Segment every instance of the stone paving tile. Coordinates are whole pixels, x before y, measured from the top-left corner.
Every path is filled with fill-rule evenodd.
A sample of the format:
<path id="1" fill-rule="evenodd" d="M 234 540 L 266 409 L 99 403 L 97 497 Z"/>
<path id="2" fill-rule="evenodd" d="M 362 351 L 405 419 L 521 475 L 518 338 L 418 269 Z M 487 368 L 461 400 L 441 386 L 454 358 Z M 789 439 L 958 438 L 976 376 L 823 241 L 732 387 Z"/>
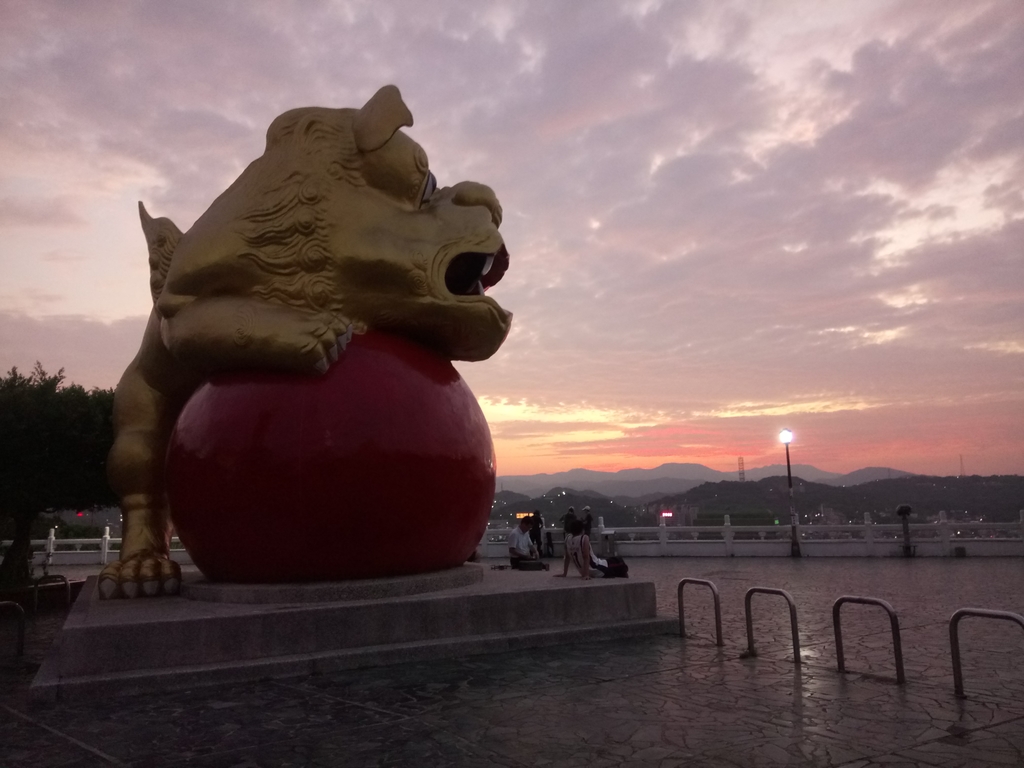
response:
<path id="1" fill-rule="evenodd" d="M 0 709 L 0 765 L 4 768 L 37 768 L 41 766 L 57 768 L 82 768 L 96 766 L 109 766 L 111 763 L 88 751 L 42 728 L 10 715 L 7 711 Z"/>
<path id="2" fill-rule="evenodd" d="M 962 625 L 960 635 L 962 668 L 968 695 L 984 695 L 1013 701 L 1024 698 L 1024 633 L 1012 625 L 994 623 L 986 627 L 980 624 L 970 627 Z M 947 624 L 905 628 L 901 630 L 904 664 L 907 680 L 910 686 L 924 684 L 953 690 L 952 670 Z M 895 681 L 896 670 L 891 633 L 887 626 L 876 634 L 852 638 L 844 636 L 845 664 L 848 674 Z M 802 647 L 802 660 L 807 667 L 837 670 L 834 642 Z M 759 658 L 792 661 L 787 637 L 757 644 Z"/>
<path id="3" fill-rule="evenodd" d="M 212 754 L 344 730 L 350 730 L 397 721 L 403 718 L 401 714 L 339 701 L 323 695 L 267 683 L 254 683 L 234 686 L 162 694 L 158 697 L 116 697 L 91 707 L 90 718 L 69 717 L 73 708 L 67 705 L 33 711 L 36 719 L 86 743 L 106 745 L 104 751 L 125 763 L 153 761 L 165 755 L 170 744 L 178 756 L 190 759 Z"/>
<path id="4" fill-rule="evenodd" d="M 350 768 L 385 766 L 414 766 L 425 768 L 436 766 L 467 766 L 471 768 L 487 766 L 506 766 L 518 768 L 524 764 L 504 757 L 485 746 L 478 745 L 466 739 L 415 721 L 406 721 L 396 724 L 380 725 L 354 731 L 341 730 L 260 745 L 216 752 L 200 756 L 184 756 L 162 760 L 158 765 L 175 766 L 209 766 L 217 768 L 254 768 L 296 766 L 343 766 Z"/>
<path id="5" fill-rule="evenodd" d="M 18 692 L 28 688 L 54 638 L 62 627 L 67 614 L 64 610 L 53 608 L 26 615 L 25 648 L 24 656 L 19 657 L 15 655 L 17 635 L 17 624 L 11 612 L 0 613 L 0 701 Z"/>
<path id="6" fill-rule="evenodd" d="M 704 752 L 700 762 L 690 764 L 713 766 L 737 766 L 741 768 L 759 768 L 763 766 L 820 766 L 830 768 L 848 763 L 851 758 L 860 758 L 859 752 L 838 741 L 820 738 L 811 740 L 801 735 L 782 736 L 773 735 L 748 748 L 736 748 L 733 744 Z"/>
<path id="7" fill-rule="evenodd" d="M 907 681 L 952 687 L 947 621 L 954 610 L 967 605 L 1017 611 L 1024 610 L 1019 561 L 1012 559 L 995 561 L 886 561 L 883 568 L 876 568 L 871 561 L 845 562 L 838 569 L 829 569 L 832 578 L 810 583 L 798 577 L 806 564 L 783 560 L 753 564 L 749 561 L 715 561 L 702 569 L 699 562 L 677 560 L 644 562 L 638 567 L 658 577 L 660 609 L 673 611 L 677 600 L 670 584 L 676 576 L 691 575 L 715 579 L 722 594 L 726 655 L 744 652 L 746 643 L 742 596 L 748 586 L 758 583 L 788 588 L 797 600 L 803 662 L 835 669 L 836 658 L 830 605 L 840 593 L 855 593 L 887 598 L 899 611 Z M 1024 696 L 1024 633 L 1011 623 L 969 618 L 959 624 L 963 666 L 967 691 L 1013 700 Z M 862 675 L 895 679 L 895 667 L 888 617 L 879 607 L 850 604 L 843 607 L 843 634 L 847 669 Z M 755 643 L 760 657 L 792 659 L 788 614 L 781 598 L 758 594 L 754 598 Z M 709 596 L 687 586 L 687 627 L 700 641 L 710 641 L 713 622 Z M 912 599 L 916 590 L 924 590 L 928 600 Z M 903 579 L 894 581 L 893 572 Z"/>
<path id="8" fill-rule="evenodd" d="M 987 729 L 960 734 L 954 733 L 932 742 L 898 753 L 899 757 L 907 759 L 919 765 L 938 766 L 942 768 L 967 768 L 978 765 L 990 765 L 1019 766 L 1024 765 L 1024 719 L 1016 719 Z"/>
<path id="9" fill-rule="evenodd" d="M 86 710 L 69 703 L 47 709 L 29 708 L 26 686 L 63 618 L 61 611 L 30 617 L 26 660 L 8 656 L 4 641 L 13 642 L 12 623 L 0 623 L 0 702 L 35 720 L 36 724 L 0 713 L 0 766 L 183 765 L 222 766 L 534 765 L 599 766 L 819 766 L 859 768 L 901 765 L 950 766 L 1024 765 L 1024 633 L 1009 623 L 966 619 L 960 626 L 967 700 L 953 697 L 946 622 L 954 609 L 968 605 L 1022 611 L 1024 574 L 1019 560 L 818 562 L 670 559 L 630 562 L 633 577 L 655 579 L 662 613 L 676 615 L 675 584 L 684 574 L 713 579 L 722 591 L 725 648 L 714 646 L 710 595 L 687 587 L 687 640 L 671 636 L 528 650 L 497 657 L 474 657 L 160 694 L 153 697 L 113 697 Z M 845 606 L 843 622 L 848 674 L 837 673 L 830 606 L 838 595 L 849 593 L 887 598 L 900 612 L 908 686 L 896 686 L 888 621 L 880 608 Z M 798 603 L 803 665 L 793 665 L 788 613 L 780 597 L 761 595 L 754 597 L 757 658 L 740 659 L 746 645 L 742 595 L 752 584 L 788 588 Z"/>
<path id="10" fill-rule="evenodd" d="M 666 712 L 665 702 L 657 700 L 638 701 L 633 697 L 618 693 L 608 682 L 568 690 L 548 689 L 544 692 L 493 703 L 436 712 L 423 717 L 423 721 L 442 731 L 455 731 L 477 742 L 486 744 L 496 752 L 530 765 L 541 764 L 545 761 L 555 765 L 588 765 L 601 760 L 617 763 L 629 759 L 663 760 L 669 758 L 688 759 L 694 752 L 684 744 L 671 742 L 666 736 L 665 721 L 693 716 L 695 710 L 686 711 L 677 706 Z"/>
<path id="11" fill-rule="evenodd" d="M 645 679 L 592 684 L 566 692 L 555 689 L 536 696 L 522 696 L 495 706 L 482 705 L 465 712 L 446 711 L 431 714 L 426 720 L 442 728 L 456 728 L 501 749 L 514 747 L 521 756 L 543 755 L 557 764 L 571 764 L 581 753 L 621 761 L 635 760 L 648 765 L 677 759 L 686 764 L 721 764 L 719 750 L 735 755 L 758 755 L 763 746 L 770 754 L 778 746 L 767 746 L 766 731 L 776 742 L 788 740 L 801 756 L 818 750 L 823 755 L 834 752 L 841 757 L 819 764 L 831 764 L 858 754 L 827 738 L 819 738 L 815 746 L 788 733 L 792 729 L 788 723 L 772 723 L 772 708 L 752 706 L 750 700 L 739 703 L 722 690 L 704 691 L 666 685 L 656 689 Z M 557 730 L 538 731 L 529 725 L 535 719 L 569 724 Z M 749 691 L 737 694 L 749 698 Z"/>
<path id="12" fill-rule="evenodd" d="M 776 749 L 781 740 L 792 739 L 793 759 L 811 760 L 813 764 L 835 764 L 851 758 L 855 752 L 839 740 L 863 737 L 862 728 L 883 719 L 892 732 L 886 748 L 896 748 L 948 735 L 932 725 L 937 703 L 928 701 L 932 716 L 916 708 L 913 697 L 907 698 L 895 687 L 871 683 L 858 695 L 841 696 L 846 683 L 836 676 L 825 682 L 826 698 L 814 678 L 803 675 L 794 691 L 792 672 L 766 677 L 764 670 L 750 674 L 761 679 L 774 698 L 762 691 L 752 692 L 746 680 L 736 681 L 735 670 L 708 676 L 688 667 L 686 680 L 674 680 L 666 670 L 651 680 L 637 681 L 626 686 L 613 682 L 577 687 L 570 696 L 549 692 L 536 696 L 523 692 L 494 706 L 482 702 L 467 713 L 431 715 L 430 721 L 440 727 L 455 727 L 475 738 L 500 740 L 508 735 L 518 744 L 523 734 L 504 723 L 529 721 L 531 717 L 561 716 L 574 723 L 591 719 L 604 724 L 594 732 L 575 731 L 587 743 L 624 758 L 627 748 L 616 742 L 640 740 L 642 749 L 669 744 L 684 751 L 672 753 L 675 757 L 699 758 L 692 750 L 728 743 L 733 750 L 745 741 L 765 744 L 765 730 L 771 732 Z M 551 734 L 536 736 L 546 753 L 568 759 L 576 745 L 552 744 Z M 692 724 L 687 735 L 673 744 L 661 724 L 667 721 Z M 967 702 L 966 707 L 981 710 L 981 717 L 970 719 L 969 726 L 987 725 L 994 721 L 993 711 L 983 703 Z M 792 734 L 794 730 L 817 735 L 821 755 L 805 755 L 810 746 Z M 839 734 L 826 727 L 829 722 L 849 720 L 854 725 Z M 967 716 L 947 711 L 943 723 L 965 722 Z M 892 718 L 893 697 L 901 698 L 902 715 Z M 702 677 L 706 689 L 696 691 L 695 681 Z M 642 738 L 645 717 L 654 721 Z M 595 744 L 595 732 L 606 741 Z M 457 716 L 456 726 L 444 718 Z M 631 754 L 636 745 L 628 745 Z"/>
<path id="13" fill-rule="evenodd" d="M 1024 702 L 1019 700 L 1013 705 L 977 697 L 963 701 L 956 700 L 950 691 L 898 686 L 866 678 L 841 677 L 826 670 L 798 670 L 786 664 L 759 660 L 716 671 L 696 666 L 664 672 L 646 683 L 646 689 L 666 698 L 698 703 L 708 711 L 742 710 L 752 731 L 766 724 L 781 729 L 782 738 L 797 733 L 816 735 L 826 747 L 835 742 L 833 763 L 851 758 L 849 745 L 864 741 L 867 733 L 874 750 L 894 750 L 950 735 L 950 729 L 979 729 L 1019 718 L 1024 712 Z"/>

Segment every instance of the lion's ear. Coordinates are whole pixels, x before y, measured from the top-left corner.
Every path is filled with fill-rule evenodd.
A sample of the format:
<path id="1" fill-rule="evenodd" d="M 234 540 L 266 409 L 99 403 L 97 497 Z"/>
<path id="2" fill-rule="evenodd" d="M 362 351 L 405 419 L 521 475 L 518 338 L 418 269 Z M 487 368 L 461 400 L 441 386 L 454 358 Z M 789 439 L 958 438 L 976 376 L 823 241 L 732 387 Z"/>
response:
<path id="1" fill-rule="evenodd" d="M 154 303 L 159 299 L 169 268 L 172 256 L 182 235 L 180 229 L 167 217 L 152 218 L 140 200 L 139 205 L 139 213 L 149 252 L 150 280 L 151 291 Z"/>
<path id="2" fill-rule="evenodd" d="M 357 113 L 353 123 L 353 130 L 357 148 L 364 153 L 380 149 L 400 127 L 413 125 L 413 116 L 403 101 L 398 88 L 393 85 L 386 85 L 378 90 Z"/>

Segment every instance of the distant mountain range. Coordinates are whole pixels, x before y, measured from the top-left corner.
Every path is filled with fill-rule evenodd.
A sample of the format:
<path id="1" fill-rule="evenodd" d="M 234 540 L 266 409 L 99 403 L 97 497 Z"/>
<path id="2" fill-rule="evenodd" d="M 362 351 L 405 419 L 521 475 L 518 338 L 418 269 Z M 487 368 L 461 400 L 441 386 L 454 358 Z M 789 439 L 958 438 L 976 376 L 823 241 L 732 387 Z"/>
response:
<path id="1" fill-rule="evenodd" d="M 538 497 L 556 487 L 593 491 L 608 497 L 627 497 L 632 500 L 649 501 L 668 495 L 683 493 L 705 482 L 736 481 L 738 472 L 721 472 L 699 464 L 685 463 L 667 463 L 652 469 L 628 469 L 612 472 L 578 469 L 556 473 L 497 477 L 497 490 L 511 491 L 530 497 Z M 844 474 L 826 472 L 809 465 L 792 465 L 792 475 L 806 481 L 835 486 L 856 485 L 876 480 L 909 477 L 912 473 L 885 467 L 868 467 Z M 748 481 L 758 481 L 768 477 L 786 475 L 786 465 L 777 464 L 746 470 L 745 476 Z"/>
<path id="2" fill-rule="evenodd" d="M 888 479 L 888 470 L 875 468 L 870 473 L 884 473 L 880 479 L 846 484 L 812 482 L 801 478 L 794 478 L 795 504 L 802 520 L 818 520 L 826 515 L 845 521 L 861 522 L 864 512 L 870 512 L 876 522 L 896 522 L 895 509 L 898 504 L 910 504 L 913 509 L 913 520 L 920 523 L 944 510 L 950 520 L 982 517 L 987 521 L 1016 522 L 1024 505 L 1024 476 L 995 476 L 935 477 L 903 473 Z M 788 520 L 789 494 L 784 474 L 742 483 L 733 478 L 703 483 L 686 492 L 660 495 L 655 499 L 639 499 L 617 496 L 612 499 L 600 492 L 557 486 L 533 497 L 507 490 L 496 492 L 491 519 L 509 521 L 518 513 L 539 510 L 549 524 L 556 523 L 571 505 L 578 513 L 589 505 L 595 518 L 603 517 L 607 526 L 657 525 L 657 508 L 679 505 L 698 509 L 698 525 L 721 524 L 723 514 L 731 515 L 734 524 L 770 524 L 773 519 Z M 850 473 L 856 479 L 867 474 L 868 470 Z M 657 505 L 644 506 L 656 500 Z"/>

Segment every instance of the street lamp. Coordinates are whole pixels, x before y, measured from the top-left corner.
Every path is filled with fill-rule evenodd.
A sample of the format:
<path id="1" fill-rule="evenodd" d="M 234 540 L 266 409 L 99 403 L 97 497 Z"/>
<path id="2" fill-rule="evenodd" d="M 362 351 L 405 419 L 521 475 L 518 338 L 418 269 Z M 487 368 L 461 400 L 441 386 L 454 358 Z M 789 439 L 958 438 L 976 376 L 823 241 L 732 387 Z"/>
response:
<path id="1" fill-rule="evenodd" d="M 792 441 L 793 437 L 792 431 L 788 429 L 783 429 L 779 435 L 779 439 L 785 446 L 786 451 L 787 473 L 790 507 L 791 539 L 791 557 L 801 557 L 799 537 L 797 526 L 798 522 L 795 508 L 790 460 L 789 445 Z"/>

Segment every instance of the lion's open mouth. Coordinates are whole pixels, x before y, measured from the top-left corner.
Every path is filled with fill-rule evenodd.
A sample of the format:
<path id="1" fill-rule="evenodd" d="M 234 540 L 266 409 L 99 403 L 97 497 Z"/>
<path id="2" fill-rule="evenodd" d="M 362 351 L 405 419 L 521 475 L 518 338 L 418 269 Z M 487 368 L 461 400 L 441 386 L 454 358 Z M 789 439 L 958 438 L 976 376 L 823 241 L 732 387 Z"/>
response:
<path id="1" fill-rule="evenodd" d="M 500 281 L 509 265 L 509 254 L 503 244 L 498 251 L 492 254 L 475 252 L 460 253 L 451 260 L 445 273 L 446 288 L 453 294 L 466 296 L 483 295 L 485 290 Z"/>

